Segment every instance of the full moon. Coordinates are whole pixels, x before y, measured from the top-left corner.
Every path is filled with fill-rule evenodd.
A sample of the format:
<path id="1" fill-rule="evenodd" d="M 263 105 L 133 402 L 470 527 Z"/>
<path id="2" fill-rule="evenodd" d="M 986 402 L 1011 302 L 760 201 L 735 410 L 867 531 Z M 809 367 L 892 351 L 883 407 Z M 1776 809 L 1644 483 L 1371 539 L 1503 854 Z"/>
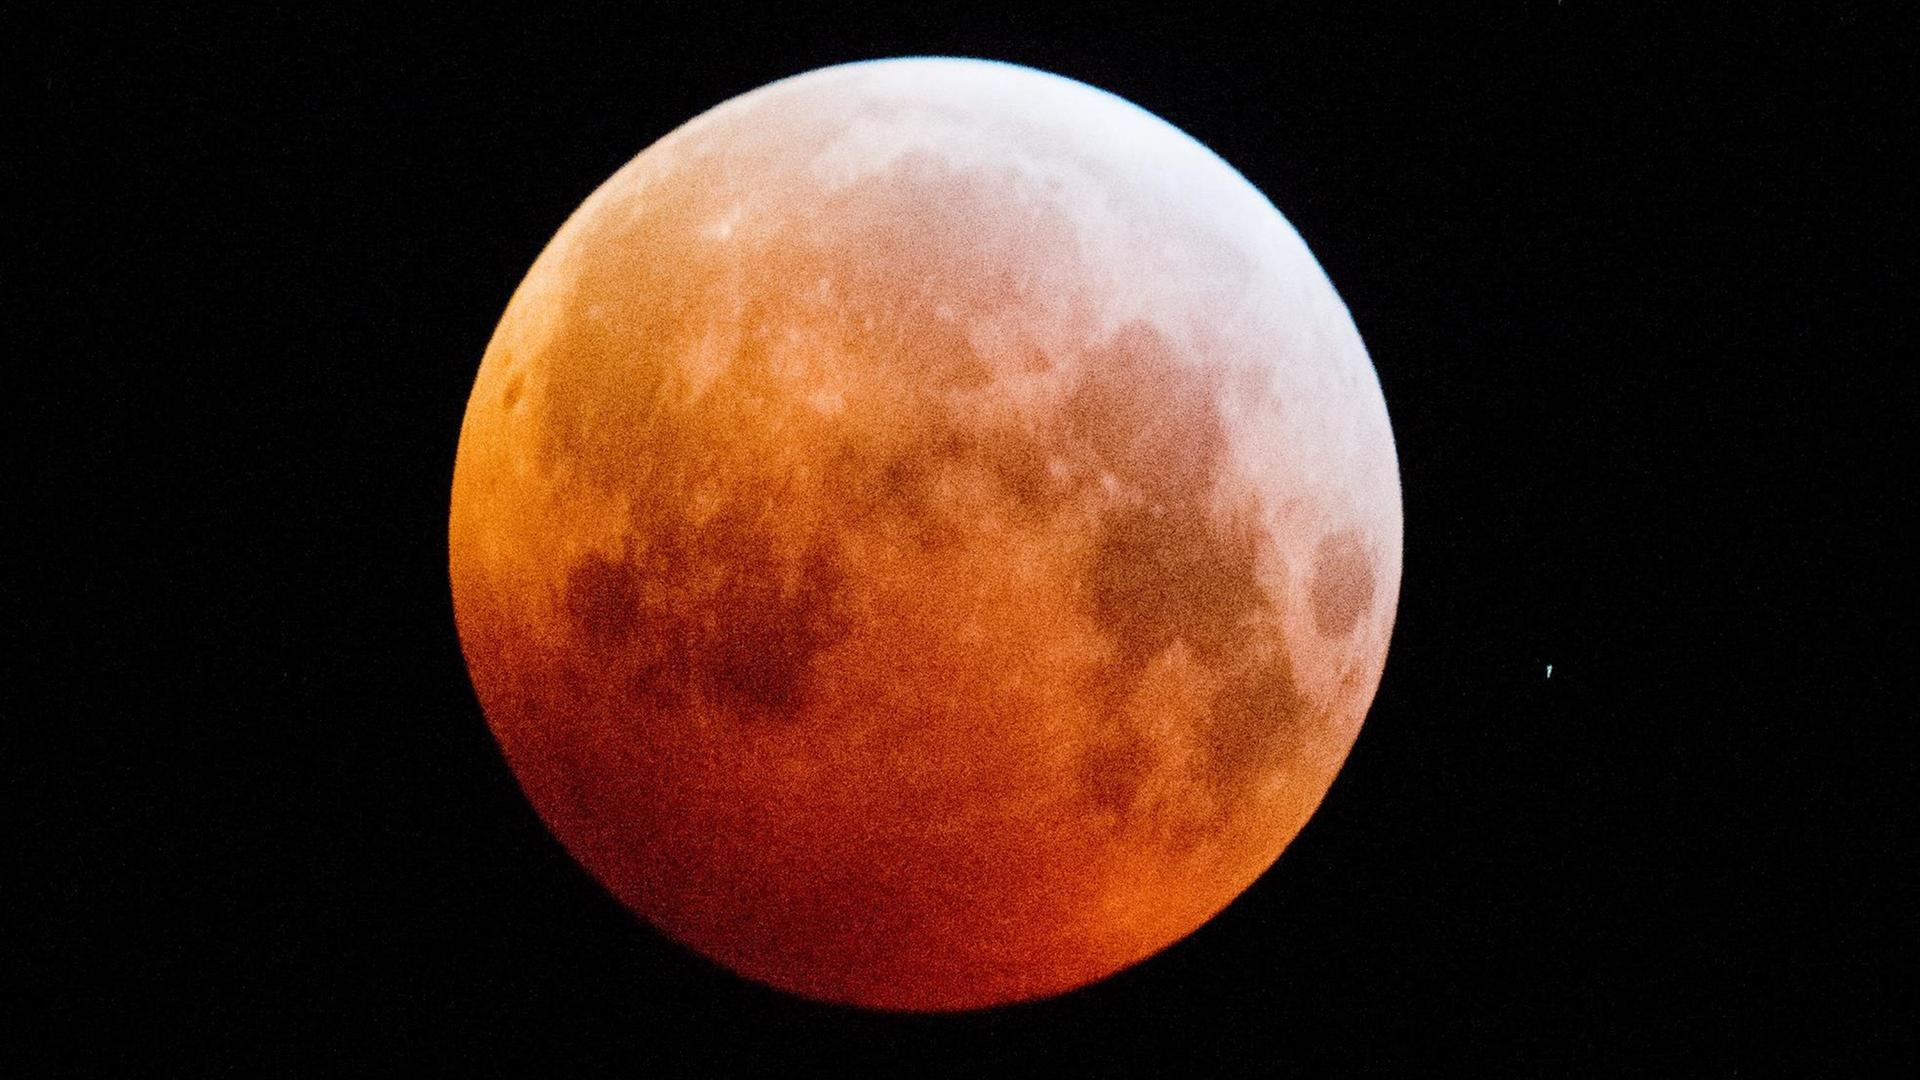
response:
<path id="1" fill-rule="evenodd" d="M 1292 226 L 1243 176 L 1195 140 L 1133 104 L 1075 81 L 1005 63 L 916 57 L 829 67 L 771 84 L 713 108 L 646 148 L 583 202 L 545 248 L 513 296 L 482 358 L 461 429 L 450 503 L 450 582 L 458 631 L 477 696 L 512 772 L 555 837 L 614 897 L 670 937 L 742 976 L 812 998 L 888 1010 L 969 1010 L 1062 993 L 1137 963 L 1195 931 L 1268 869 L 1318 806 L 1352 746 L 1383 671 L 1400 586 L 1402 522 L 1397 456 L 1377 375 L 1346 307 Z"/>

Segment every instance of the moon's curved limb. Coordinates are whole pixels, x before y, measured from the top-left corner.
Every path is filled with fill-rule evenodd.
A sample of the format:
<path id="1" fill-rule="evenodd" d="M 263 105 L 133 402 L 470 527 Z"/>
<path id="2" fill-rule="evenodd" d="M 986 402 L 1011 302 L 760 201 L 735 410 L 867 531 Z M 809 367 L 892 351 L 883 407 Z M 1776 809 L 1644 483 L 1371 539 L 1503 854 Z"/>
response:
<path id="1" fill-rule="evenodd" d="M 1269 866 L 1319 803 L 1355 736 L 1381 674 L 1399 588 L 1401 523 L 1397 462 L 1378 381 L 1347 311 L 1297 235 L 1257 191 L 1198 143 L 1129 103 L 1071 81 L 1004 64 L 917 58 L 822 69 L 731 100 L 660 140 L 598 189 L 561 229 L 514 296 L 483 359 L 461 432 L 450 517 L 450 569 L 460 635 L 480 701 L 518 779 L 558 839 L 621 900 L 676 938 L 748 976 L 806 995 L 885 1008 L 964 1009 L 1056 993 L 1102 977 L 1179 939 L 1219 910 Z"/>

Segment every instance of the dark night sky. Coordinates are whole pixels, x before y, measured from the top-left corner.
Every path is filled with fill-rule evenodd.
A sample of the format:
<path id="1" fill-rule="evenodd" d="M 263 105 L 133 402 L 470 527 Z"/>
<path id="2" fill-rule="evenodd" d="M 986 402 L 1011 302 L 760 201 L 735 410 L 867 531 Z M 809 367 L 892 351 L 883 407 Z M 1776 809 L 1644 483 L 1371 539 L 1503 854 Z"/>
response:
<path id="1" fill-rule="evenodd" d="M 1914 893 L 1898 857 L 1895 721 L 1911 720 L 1910 667 L 1887 659 L 1898 597 L 1891 515 L 1911 494 L 1885 408 L 1912 386 L 1877 350 L 1914 332 L 1911 265 L 1891 248 L 1891 141 L 1913 118 L 1894 88 L 1915 73 L 1898 29 L 1841 10 L 1706 24 L 1626 23 L 1572 0 L 1501 4 L 1467 18 L 1111 22 L 1111 15 L 628 16 L 621 21 L 448 8 L 418 19 L 71 17 L 18 32 L 26 152 L 9 162 L 31 192 L 8 281 L 30 287 L 17 312 L 14 529 L 23 543 L 9 726 L 50 744 L 10 758 L 26 801 L 24 862 L 2 886 L 30 991 L 10 1027 L 35 1061 L 181 1073 L 212 1067 L 725 1074 L 740 1069 L 1266 1072 L 1328 1064 L 1598 1073 L 1679 1063 L 1714 1076 L 1801 1058 L 1833 1068 L 1914 1057 L 1911 1017 L 1891 1000 L 1914 958 Z M 1236 166 L 1293 221 L 1351 308 L 1379 371 L 1400 452 L 1407 521 L 1404 584 L 1386 677 L 1352 757 L 1316 817 L 1270 873 L 1213 923 L 1149 963 L 1069 997 L 971 1017 L 897 1017 L 810 1005 L 734 979 L 640 925 L 573 865 L 519 796 L 467 685 L 446 589 L 446 507 L 459 424 L 480 354 L 512 289 L 568 212 L 620 164 L 689 117 L 766 81 L 831 63 L 896 54 L 969 54 L 1043 67 L 1117 93 L 1176 123 Z"/>

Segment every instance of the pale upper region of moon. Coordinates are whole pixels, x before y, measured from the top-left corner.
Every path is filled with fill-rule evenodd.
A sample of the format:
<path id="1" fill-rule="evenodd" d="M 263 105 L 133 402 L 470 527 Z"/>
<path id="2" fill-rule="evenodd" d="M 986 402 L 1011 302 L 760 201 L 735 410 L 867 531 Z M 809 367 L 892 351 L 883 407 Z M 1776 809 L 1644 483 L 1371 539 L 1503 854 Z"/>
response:
<path id="1" fill-rule="evenodd" d="M 817 997 L 899 1008 L 961 1008 L 1054 993 L 1108 974 L 1190 933 L 1268 867 L 1318 804 L 1354 740 L 1381 674 L 1398 597 L 1402 528 L 1397 461 L 1380 386 L 1348 312 L 1298 235 L 1264 197 L 1212 152 L 1140 108 L 1076 82 L 1007 64 L 919 58 L 831 67 L 770 85 L 714 108 L 648 148 L 591 195 L 556 235 L 513 297 L 481 364 L 461 434 L 449 527 L 455 610 L 477 691 L 517 777 L 556 834 L 617 896 L 679 939 L 749 976 Z"/>

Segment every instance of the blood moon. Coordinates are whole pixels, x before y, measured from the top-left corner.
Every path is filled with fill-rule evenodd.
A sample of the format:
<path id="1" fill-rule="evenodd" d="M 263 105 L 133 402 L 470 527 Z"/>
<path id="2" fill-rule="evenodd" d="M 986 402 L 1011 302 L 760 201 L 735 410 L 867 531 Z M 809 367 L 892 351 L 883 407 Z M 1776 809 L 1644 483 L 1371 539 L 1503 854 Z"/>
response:
<path id="1" fill-rule="evenodd" d="M 589 197 L 552 240 L 513 297 L 483 358 L 461 430 L 450 508 L 450 573 L 458 627 L 478 698 L 519 782 L 554 834 L 619 899 L 669 935 L 741 974 L 810 997 L 896 1010 L 960 1010 L 1055 994 L 1106 976 L 1178 940 L 1219 911 L 1272 863 L 1319 803 L 1355 737 L 1383 667 L 1399 585 L 1402 527 L 1396 454 L 1376 375 L 1346 309 L 1299 237 L 1251 184 L 1194 140 L 1131 104 L 1070 80 L 1006 64 L 911 58 L 833 67 L 778 82 L 716 107 L 644 151 Z"/>

